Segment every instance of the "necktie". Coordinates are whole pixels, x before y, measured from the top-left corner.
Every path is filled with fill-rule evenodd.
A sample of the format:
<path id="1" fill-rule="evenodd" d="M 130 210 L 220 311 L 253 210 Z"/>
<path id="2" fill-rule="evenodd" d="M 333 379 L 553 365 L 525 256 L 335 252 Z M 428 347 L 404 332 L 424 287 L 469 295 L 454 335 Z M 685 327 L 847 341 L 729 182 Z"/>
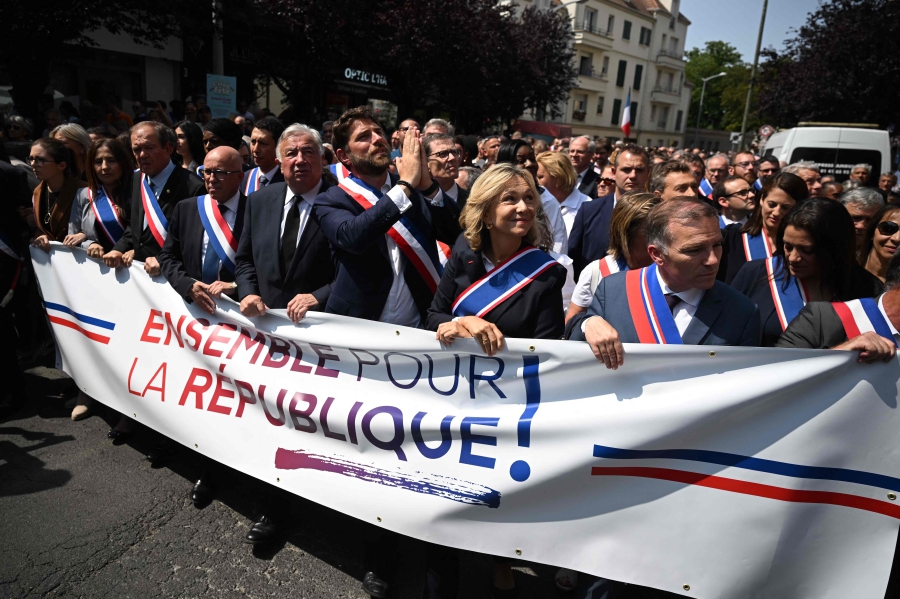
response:
<path id="1" fill-rule="evenodd" d="M 220 261 L 212 242 L 208 240 L 206 251 L 202 267 L 202 282 L 206 284 L 210 284 L 218 280 L 219 276 L 219 267 Z M 219 205 L 220 212 L 225 219 L 228 208 L 222 204 Z"/>
<path id="2" fill-rule="evenodd" d="M 264 187 L 268 184 L 269 180 L 263 175 L 260 175 L 258 180 L 260 188 Z"/>
<path id="3" fill-rule="evenodd" d="M 292 200 L 292 204 L 287 214 L 284 229 L 281 240 L 281 262 L 282 272 L 285 276 L 292 261 L 296 250 L 300 221 L 299 203 L 300 199 L 295 196 Z"/>
<path id="4" fill-rule="evenodd" d="M 157 191 L 156 190 L 156 186 L 152 180 L 149 180 L 149 185 L 151 190 L 154 194 L 154 195 L 158 197 Z"/>
<path id="5" fill-rule="evenodd" d="M 670 310 L 674 315 L 674 307 L 682 301 L 677 295 L 673 294 L 668 294 L 664 296 Z"/>

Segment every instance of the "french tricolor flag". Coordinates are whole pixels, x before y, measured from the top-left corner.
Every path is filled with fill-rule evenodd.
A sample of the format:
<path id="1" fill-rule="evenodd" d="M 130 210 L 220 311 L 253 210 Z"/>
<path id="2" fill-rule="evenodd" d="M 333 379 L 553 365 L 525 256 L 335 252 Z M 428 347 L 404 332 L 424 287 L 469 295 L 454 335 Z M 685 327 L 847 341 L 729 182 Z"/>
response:
<path id="1" fill-rule="evenodd" d="M 624 133 L 626 138 L 630 137 L 631 127 L 631 110 L 630 89 L 629 89 L 622 117 L 621 129 L 622 129 Z"/>
<path id="2" fill-rule="evenodd" d="M 91 340 L 104 345 L 109 344 L 111 334 L 115 327 L 115 323 L 77 312 L 62 304 L 45 301 L 48 319 L 51 323 L 77 332 Z"/>

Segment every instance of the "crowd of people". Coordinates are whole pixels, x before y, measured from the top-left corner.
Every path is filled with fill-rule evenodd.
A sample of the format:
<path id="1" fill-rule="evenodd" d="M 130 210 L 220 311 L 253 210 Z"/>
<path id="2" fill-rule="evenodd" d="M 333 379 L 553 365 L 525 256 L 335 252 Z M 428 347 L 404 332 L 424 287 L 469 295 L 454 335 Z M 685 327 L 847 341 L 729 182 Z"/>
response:
<path id="1" fill-rule="evenodd" d="M 0 205 L 0 328 L 5 342 L 0 363 L 6 382 L 0 416 L 9 416 L 25 402 L 22 368 L 53 343 L 28 257 L 28 244 L 49 252 L 51 241 L 83 249 L 114 272 L 138 263 L 150 276 L 162 276 L 184 301 L 212 314 L 222 293 L 240 303 L 241 313 L 251 318 L 282 308 L 296 324 L 311 310 L 430 330 L 444 346 L 472 337 L 487 356 L 502 351 L 506 337 L 573 340 L 587 344 L 605 368 L 618 369 L 627 361 L 626 342 L 836 349 L 857 352 L 861 363 L 891 359 L 900 338 L 900 210 L 894 173 L 875 174 L 868 165 L 856 165 L 845 182 L 821 175 L 815 163 L 782 164 L 776 158 L 745 152 L 712 154 L 579 137 L 549 142 L 520 135 L 456 136 L 448 121 L 407 119 L 388 132 L 368 107 L 353 108 L 319 128 L 246 114 L 210 119 L 199 100 L 169 114 L 164 103 L 133 105 L 136 122 L 111 100 L 106 126 L 82 127 L 60 109 L 60 121 L 32 143 L 26 164 L 13 165 L 4 150 L 0 155 L 3 196 Z M 388 597 L 398 573 L 392 571 L 396 535 L 366 525 L 364 590 L 374 597 Z M 459 560 L 455 551 L 435 546 L 429 555 L 428 587 L 431 597 L 456 597 Z M 261 514 L 246 534 L 249 544 L 275 541 L 286 508 L 261 491 Z M 559 588 L 584 593 L 617 583 L 563 569 L 555 577 Z M 494 558 L 493 594 L 498 597 L 516 596 L 510 561 Z M 192 485 L 191 498 L 199 508 L 211 501 L 216 487 L 208 470 Z M 157 465 L 186 449 L 164 438 L 146 457 Z M 123 414 L 107 435 L 118 445 L 134 435 L 136 423 Z M 92 398 L 81 392 L 73 403 L 72 420 L 92 415 Z M 229 254 L 218 240 L 234 237 L 237 252 Z"/>

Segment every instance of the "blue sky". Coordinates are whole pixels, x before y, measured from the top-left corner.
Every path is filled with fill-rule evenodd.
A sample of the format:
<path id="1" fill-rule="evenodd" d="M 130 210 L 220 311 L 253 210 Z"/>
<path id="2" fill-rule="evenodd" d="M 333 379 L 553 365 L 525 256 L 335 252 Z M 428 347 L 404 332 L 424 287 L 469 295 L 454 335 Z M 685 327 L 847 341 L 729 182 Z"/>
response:
<path id="1" fill-rule="evenodd" d="M 745 62 L 752 63 L 757 38 L 763 0 L 681 0 L 681 11 L 693 23 L 688 29 L 685 50 L 703 46 L 706 41 L 719 40 L 728 42 L 735 46 L 742 55 Z M 788 31 L 792 28 L 798 28 L 806 22 L 807 15 L 818 7 L 820 0 L 769 0 L 763 38 L 762 49 L 770 46 L 781 49 L 785 40 L 793 36 Z"/>

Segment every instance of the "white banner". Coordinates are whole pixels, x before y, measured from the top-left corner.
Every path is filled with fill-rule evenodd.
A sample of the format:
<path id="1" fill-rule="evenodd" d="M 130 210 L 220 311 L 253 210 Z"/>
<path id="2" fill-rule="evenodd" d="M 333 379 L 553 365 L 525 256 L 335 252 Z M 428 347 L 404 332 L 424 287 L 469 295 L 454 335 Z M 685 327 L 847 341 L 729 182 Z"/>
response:
<path id="1" fill-rule="evenodd" d="M 185 303 L 161 277 L 149 278 L 138 265 L 114 272 L 81 252 L 54 245 L 50 254 L 32 248 L 32 256 L 65 369 L 87 394 L 217 461 L 279 487 L 378 526 L 435 543 L 554 565 L 699 598 L 881 598 L 885 591 L 898 532 L 900 477 L 898 394 L 899 363 L 860 365 L 850 352 L 627 345 L 625 367 L 608 372 L 581 342 L 512 339 L 498 357 L 487 358 L 470 339 L 443 349 L 430 332 L 313 312 L 296 327 L 281 314 L 247 320 L 231 302 L 220 301 L 215 317 Z"/>

